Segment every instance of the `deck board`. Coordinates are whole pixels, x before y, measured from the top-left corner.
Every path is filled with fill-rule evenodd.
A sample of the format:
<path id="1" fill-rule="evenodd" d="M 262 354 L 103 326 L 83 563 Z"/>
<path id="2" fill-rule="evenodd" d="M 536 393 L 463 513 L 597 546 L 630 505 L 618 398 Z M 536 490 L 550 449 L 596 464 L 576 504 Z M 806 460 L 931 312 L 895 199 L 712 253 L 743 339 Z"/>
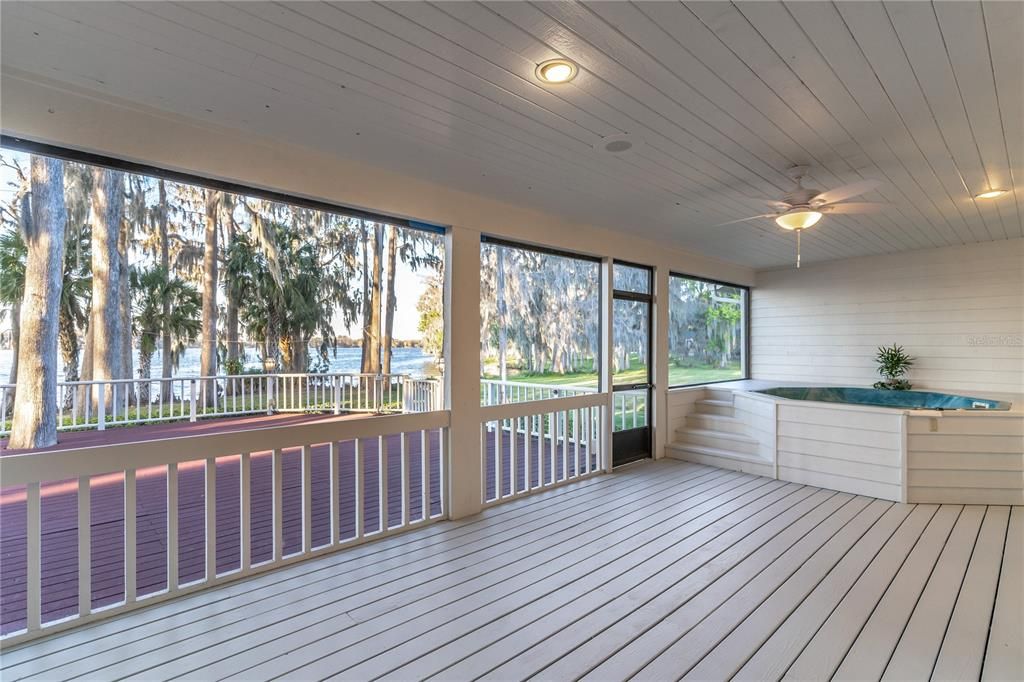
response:
<path id="1" fill-rule="evenodd" d="M 1021 669 L 1019 615 L 1013 608 L 1021 593 L 1021 508 L 902 505 L 682 462 L 647 462 L 489 509 L 476 517 L 429 526 L 82 627 L 18 647 L 0 656 L 4 680 L 137 677 L 162 679 L 180 675 L 203 679 L 323 678 L 460 679 L 624 679 L 632 675 L 656 678 L 740 679 L 902 673 L 911 653 L 924 657 L 911 672 L 941 668 L 946 657 L 960 670 L 998 679 Z M 879 661 L 865 656 L 872 646 Z"/>

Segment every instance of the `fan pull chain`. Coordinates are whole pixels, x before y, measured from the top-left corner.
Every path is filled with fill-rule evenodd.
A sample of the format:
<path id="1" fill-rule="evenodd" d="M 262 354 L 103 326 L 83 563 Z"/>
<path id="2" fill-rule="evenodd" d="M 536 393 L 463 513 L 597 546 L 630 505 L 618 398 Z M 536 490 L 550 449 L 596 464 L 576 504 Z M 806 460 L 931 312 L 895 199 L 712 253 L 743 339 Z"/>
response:
<path id="1" fill-rule="evenodd" d="M 801 265 L 801 234 L 802 230 L 796 230 L 797 244 L 797 255 L 796 266 L 798 270 Z"/>

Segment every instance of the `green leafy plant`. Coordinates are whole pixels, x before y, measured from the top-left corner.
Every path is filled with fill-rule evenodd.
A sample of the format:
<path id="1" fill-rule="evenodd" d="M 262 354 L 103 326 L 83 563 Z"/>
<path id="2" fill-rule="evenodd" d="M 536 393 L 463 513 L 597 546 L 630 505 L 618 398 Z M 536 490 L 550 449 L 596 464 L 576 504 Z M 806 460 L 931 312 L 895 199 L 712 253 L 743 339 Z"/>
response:
<path id="1" fill-rule="evenodd" d="M 914 359 L 900 346 L 894 345 L 890 347 L 879 347 L 876 356 L 876 361 L 878 365 L 878 372 L 885 380 L 874 383 L 874 388 L 892 390 L 908 390 L 913 387 L 905 377 L 914 363 Z"/>

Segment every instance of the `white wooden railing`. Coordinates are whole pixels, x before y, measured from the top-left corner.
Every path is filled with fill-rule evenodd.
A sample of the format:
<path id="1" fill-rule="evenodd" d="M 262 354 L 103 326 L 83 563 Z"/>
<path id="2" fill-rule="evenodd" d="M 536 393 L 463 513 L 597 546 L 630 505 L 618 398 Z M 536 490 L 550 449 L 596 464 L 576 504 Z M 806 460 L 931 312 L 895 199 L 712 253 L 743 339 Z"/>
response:
<path id="1" fill-rule="evenodd" d="M 607 394 L 590 392 L 575 396 L 487 406 L 483 408 L 481 427 L 481 497 L 483 504 L 488 505 L 526 495 L 543 489 L 588 477 L 606 470 L 609 448 L 606 442 Z"/>
<path id="2" fill-rule="evenodd" d="M 5 636 L 2 641 L 7 645 L 162 600 L 432 522 L 447 516 L 446 486 L 448 413 L 443 411 L 362 419 L 330 419 L 312 423 L 10 456 L 0 458 L 5 497 L 18 497 L 24 502 L 27 553 L 25 629 Z M 77 483 L 77 540 L 70 540 L 77 549 L 78 613 L 51 623 L 43 622 L 41 499 Z M 112 475 L 123 503 L 123 600 L 100 610 L 92 609 L 91 502 L 100 475 L 108 485 Z M 166 589 L 140 596 L 137 587 L 137 477 L 151 476 L 154 468 L 166 479 Z M 201 543 L 206 572 L 199 579 L 179 585 L 179 562 L 187 558 L 179 547 L 179 468 L 189 463 L 202 463 L 205 542 Z M 237 520 L 238 558 L 235 570 L 217 572 L 217 536 L 226 526 L 217 522 L 218 470 L 227 463 L 234 466 L 239 483 Z M 268 560 L 253 562 L 252 492 L 255 478 L 253 458 L 271 457 L 272 551 Z M 301 458 L 301 545 L 298 551 L 285 555 L 283 460 L 286 456 Z M 314 483 L 311 476 L 313 449 L 330 455 L 328 492 L 318 485 L 317 490 L 329 496 L 330 532 L 326 542 L 315 546 L 313 536 Z M 344 508 L 353 510 L 354 518 L 344 521 L 355 533 L 342 538 L 340 477 L 352 477 L 354 500 L 346 501 Z M 366 522 L 367 488 L 378 487 L 370 496 L 378 522 L 372 529 Z M 353 471 L 341 471 L 341 447 L 350 452 Z M 366 484 L 367 461 L 378 471 L 377 482 Z M 388 462 L 400 457 L 399 475 L 388 476 Z M 388 507 L 395 499 L 396 485 L 402 512 Z M 318 496 L 318 508 L 324 508 L 324 500 Z"/>
<path id="3" fill-rule="evenodd" d="M 287 412 L 361 412 L 374 413 L 427 412 L 442 409 L 441 381 L 414 379 L 407 375 L 383 375 L 348 373 L 314 374 L 288 374 L 277 373 L 94 381 L 57 382 L 58 430 L 103 429 L 108 427 L 220 417 Z M 15 385 L 0 383 L 0 436 L 10 432 L 10 418 Z"/>
<path id="4" fill-rule="evenodd" d="M 597 394 L 598 388 L 576 385 L 556 385 L 482 379 L 481 384 L 482 405 L 487 406 Z M 619 429 L 637 428 L 647 425 L 646 390 L 614 392 L 612 402 L 613 416 Z"/>

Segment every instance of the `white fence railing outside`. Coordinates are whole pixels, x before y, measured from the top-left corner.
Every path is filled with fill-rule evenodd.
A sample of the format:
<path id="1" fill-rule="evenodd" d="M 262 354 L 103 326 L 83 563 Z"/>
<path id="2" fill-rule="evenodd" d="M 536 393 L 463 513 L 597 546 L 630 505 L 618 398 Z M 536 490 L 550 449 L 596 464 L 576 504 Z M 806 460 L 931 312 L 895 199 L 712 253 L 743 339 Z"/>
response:
<path id="1" fill-rule="evenodd" d="M 588 477 L 605 469 L 609 450 L 605 437 L 604 419 L 607 415 L 606 394 L 590 392 L 581 395 L 526 402 L 501 404 L 484 407 L 481 425 L 481 500 L 487 505 L 530 494 L 538 490 Z"/>
<path id="2" fill-rule="evenodd" d="M 483 379 L 481 383 L 482 405 L 488 406 L 598 394 L 598 389 L 590 386 L 536 384 L 532 383 Z M 646 390 L 614 392 L 612 400 L 613 414 L 617 430 L 647 426 L 647 403 Z"/>
<path id="3" fill-rule="evenodd" d="M 163 439 L 141 443 L 113 444 L 59 451 L 11 455 L 2 459 L 4 494 L 21 498 L 26 514 L 26 629 L 4 636 L 5 646 L 71 626 L 332 551 L 435 521 L 447 515 L 446 487 L 448 413 L 442 411 L 354 420 L 325 420 L 312 423 Z M 60 491 L 77 480 L 77 613 L 44 624 L 42 607 L 42 499 Z M 123 600 L 94 610 L 92 599 L 91 508 L 97 485 L 111 485 L 111 476 L 123 502 Z M 166 588 L 140 596 L 137 584 L 137 482 L 155 474 L 166 478 Z M 179 542 L 179 469 L 188 463 L 202 465 L 202 491 L 201 548 Z M 226 527 L 237 527 L 239 535 L 236 569 L 218 572 L 217 535 L 226 525 L 218 525 L 217 493 L 226 494 L 216 475 L 226 462 L 232 467 L 226 480 L 238 479 L 239 490 L 227 496 L 241 504 Z M 257 457 L 271 459 L 269 470 L 264 461 L 260 470 L 270 475 L 272 551 L 267 560 L 256 562 L 252 556 L 254 524 L 252 517 Z M 286 456 L 291 467 L 301 470 L 300 503 L 301 542 L 298 551 L 285 555 L 286 520 L 282 468 Z M 179 566 L 189 559 L 188 551 L 204 553 L 205 573 L 185 584 L 179 584 Z M 329 510 L 330 531 L 322 544 L 313 543 L 314 501 Z M 315 486 L 311 475 L 314 447 L 318 458 L 329 455 L 329 488 Z M 351 499 L 342 500 L 341 478 L 352 482 Z M 399 474 L 389 473 L 388 459 L 400 458 Z M 367 521 L 367 508 L 377 518 L 372 527 Z M 341 533 L 342 521 L 355 532 Z M 180 523 L 197 523 L 185 515 Z M 402 509 L 389 509 L 398 499 Z M 367 482 L 375 469 L 377 481 Z"/>
<path id="4" fill-rule="evenodd" d="M 58 430 L 103 429 L 110 427 L 220 417 L 289 412 L 333 412 L 405 413 L 435 411 L 443 408 L 442 383 L 435 380 L 414 379 L 407 375 L 384 375 L 345 373 L 317 374 L 288 374 L 277 373 L 143 379 L 61 382 L 57 386 Z M 10 432 L 15 385 L 0 383 L 0 436 Z"/>

